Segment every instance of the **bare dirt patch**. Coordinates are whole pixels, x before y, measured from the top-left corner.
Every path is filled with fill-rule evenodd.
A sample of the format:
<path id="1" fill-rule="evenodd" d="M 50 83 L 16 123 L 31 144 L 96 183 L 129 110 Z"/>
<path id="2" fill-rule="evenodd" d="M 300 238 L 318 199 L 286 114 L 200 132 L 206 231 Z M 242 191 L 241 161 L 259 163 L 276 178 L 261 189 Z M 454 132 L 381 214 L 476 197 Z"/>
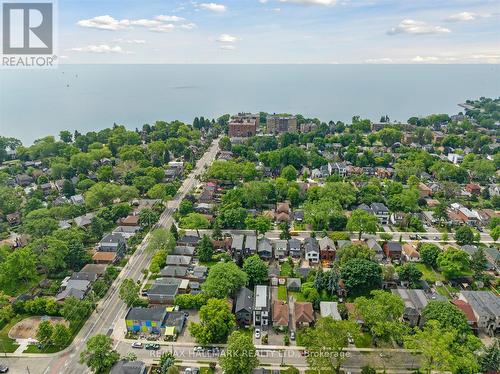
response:
<path id="1" fill-rule="evenodd" d="M 15 339 L 36 339 L 36 335 L 39 324 L 43 321 L 46 320 L 50 321 L 53 326 L 57 323 L 62 323 L 69 327 L 69 323 L 61 317 L 47 317 L 35 316 L 33 317 L 29 317 L 19 322 L 11 328 L 8 334 L 10 338 Z"/>

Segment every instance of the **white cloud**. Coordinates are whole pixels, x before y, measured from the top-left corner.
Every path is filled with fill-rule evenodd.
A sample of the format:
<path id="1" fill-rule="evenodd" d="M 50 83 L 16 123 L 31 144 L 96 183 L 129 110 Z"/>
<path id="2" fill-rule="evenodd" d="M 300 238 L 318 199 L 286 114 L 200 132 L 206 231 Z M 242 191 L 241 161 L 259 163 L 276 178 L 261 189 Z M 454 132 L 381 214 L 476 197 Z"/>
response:
<path id="1" fill-rule="evenodd" d="M 337 0 L 279 0 L 280 2 L 285 3 L 291 3 L 303 5 L 314 5 L 331 6 L 335 5 L 337 2 Z"/>
<path id="2" fill-rule="evenodd" d="M 393 63 L 393 59 L 391 58 L 386 57 L 384 58 L 373 58 L 365 60 L 366 63 L 374 64 L 389 63 Z"/>
<path id="3" fill-rule="evenodd" d="M 155 27 L 148 29 L 151 31 L 155 32 L 159 32 L 164 33 L 173 31 L 175 27 L 173 24 L 162 24 Z"/>
<path id="4" fill-rule="evenodd" d="M 113 46 L 105 44 L 102 44 L 98 45 L 89 45 L 85 47 L 79 47 L 71 48 L 70 51 L 80 52 L 84 52 L 102 54 L 113 53 L 122 54 L 126 54 L 130 53 L 130 52 L 123 50 L 121 46 Z"/>
<path id="5" fill-rule="evenodd" d="M 262 4 L 265 4 L 269 1 L 267 0 L 260 0 L 258 1 Z"/>
<path id="6" fill-rule="evenodd" d="M 145 44 L 147 43 L 146 40 L 140 39 L 123 39 L 120 38 L 112 40 L 117 43 L 135 44 Z"/>
<path id="7" fill-rule="evenodd" d="M 212 3 L 202 3 L 198 5 L 199 8 L 210 11 L 218 13 L 222 13 L 226 11 L 227 9 L 227 7 L 226 6 L 222 4 Z"/>
<path id="8" fill-rule="evenodd" d="M 182 24 L 180 27 L 187 30 L 191 30 L 197 27 L 198 26 L 194 23 L 189 23 L 185 24 Z"/>
<path id="9" fill-rule="evenodd" d="M 137 19 L 139 20 L 134 20 L 130 21 L 130 24 L 133 26 L 149 27 L 153 27 L 157 26 L 161 24 L 161 22 L 157 20 L 143 19 Z"/>
<path id="10" fill-rule="evenodd" d="M 239 40 L 237 37 L 227 34 L 222 34 L 218 37 L 217 41 L 223 43 L 233 43 Z"/>
<path id="11" fill-rule="evenodd" d="M 229 45 L 225 44 L 227 45 L 220 45 L 219 48 L 225 50 L 234 50 L 236 49 L 234 45 Z"/>
<path id="12" fill-rule="evenodd" d="M 448 29 L 440 26 L 434 25 L 430 25 L 424 22 L 408 19 L 404 19 L 400 24 L 395 27 L 390 29 L 387 33 L 388 35 L 405 34 L 421 35 L 428 34 L 432 34 L 448 33 L 452 32 Z"/>
<path id="13" fill-rule="evenodd" d="M 117 20 L 109 15 L 104 15 L 102 16 L 97 16 L 91 19 L 81 20 L 77 22 L 77 25 L 84 27 L 90 28 L 94 28 L 113 31 L 129 27 L 130 25 L 130 21 L 125 19 L 126 20 Z"/>
<path id="14" fill-rule="evenodd" d="M 163 22 L 178 22 L 185 21 L 185 18 L 176 16 L 159 15 L 154 18 L 157 20 Z"/>
<path id="15" fill-rule="evenodd" d="M 451 22 L 468 21 L 476 19 L 477 15 L 478 16 L 476 13 L 468 12 L 464 11 L 464 12 L 454 14 L 449 16 L 446 20 Z"/>
<path id="16" fill-rule="evenodd" d="M 412 59 L 413 62 L 435 62 L 439 60 L 439 58 L 434 56 L 417 56 Z"/>

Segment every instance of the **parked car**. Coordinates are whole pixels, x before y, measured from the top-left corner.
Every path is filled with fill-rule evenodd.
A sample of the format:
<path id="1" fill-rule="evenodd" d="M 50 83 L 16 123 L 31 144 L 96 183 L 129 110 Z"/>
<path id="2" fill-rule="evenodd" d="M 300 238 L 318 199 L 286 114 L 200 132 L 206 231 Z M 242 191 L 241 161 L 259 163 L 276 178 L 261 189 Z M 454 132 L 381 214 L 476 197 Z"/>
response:
<path id="1" fill-rule="evenodd" d="M 204 352 L 204 348 L 200 346 L 196 347 L 194 349 L 195 354 L 196 353 L 202 353 Z"/>
<path id="2" fill-rule="evenodd" d="M 143 344 L 140 342 L 135 342 L 133 343 L 132 344 L 132 348 L 141 349 L 143 348 Z"/>
<path id="3" fill-rule="evenodd" d="M 292 331 L 290 333 L 290 338 L 292 341 L 295 340 L 295 333 L 296 332 Z"/>
<path id="4" fill-rule="evenodd" d="M 156 343 L 148 343 L 145 345 L 145 349 L 148 350 L 159 350 L 160 348 L 160 344 Z"/>
<path id="5" fill-rule="evenodd" d="M 349 333 L 347 336 L 348 336 L 348 343 L 350 344 L 354 344 L 354 340 L 352 336 L 353 335 Z"/>
<path id="6" fill-rule="evenodd" d="M 261 335 L 260 329 L 255 329 L 255 333 L 254 334 L 256 339 L 260 339 Z"/>
<path id="7" fill-rule="evenodd" d="M 9 371 L 9 367 L 5 364 L 0 364 L 0 373 L 7 373 Z"/>

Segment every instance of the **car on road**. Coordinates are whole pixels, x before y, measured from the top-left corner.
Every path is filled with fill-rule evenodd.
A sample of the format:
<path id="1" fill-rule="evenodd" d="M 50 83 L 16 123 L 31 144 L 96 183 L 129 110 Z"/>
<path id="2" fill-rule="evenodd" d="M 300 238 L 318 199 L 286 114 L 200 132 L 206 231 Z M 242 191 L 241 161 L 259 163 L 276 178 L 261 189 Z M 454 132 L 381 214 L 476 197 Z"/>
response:
<path id="1" fill-rule="evenodd" d="M 305 356 L 304 357 L 308 356 L 309 352 L 306 350 L 300 350 L 300 352 L 301 356 Z"/>
<path id="2" fill-rule="evenodd" d="M 133 343 L 132 344 L 132 348 L 141 349 L 143 348 L 143 344 L 140 342 L 135 342 Z"/>
<path id="3" fill-rule="evenodd" d="M 424 235 L 422 235 L 421 238 L 423 240 L 428 240 L 428 237 Z"/>
<path id="4" fill-rule="evenodd" d="M 261 338 L 261 334 L 260 329 L 255 329 L 255 330 L 254 334 L 256 339 L 260 339 Z"/>
<path id="5" fill-rule="evenodd" d="M 291 341 L 295 340 L 295 333 L 296 332 L 292 331 L 290 333 L 290 340 L 293 340 Z"/>
<path id="6" fill-rule="evenodd" d="M 204 352 L 204 348 L 200 346 L 196 347 L 194 349 L 195 354 L 196 353 L 202 353 Z"/>
<path id="7" fill-rule="evenodd" d="M 439 236 L 435 236 L 433 239 L 437 241 L 438 240 L 440 240 Z"/>
<path id="8" fill-rule="evenodd" d="M 148 350 L 159 350 L 160 348 L 160 344 L 156 343 L 148 343 L 145 345 L 145 349 Z"/>
<path id="9" fill-rule="evenodd" d="M 354 344 L 354 340 L 352 336 L 352 334 L 348 333 L 347 338 L 348 336 L 348 344 Z"/>
<path id="10" fill-rule="evenodd" d="M 0 373 L 7 373 L 9 371 L 9 367 L 5 364 L 0 364 Z"/>

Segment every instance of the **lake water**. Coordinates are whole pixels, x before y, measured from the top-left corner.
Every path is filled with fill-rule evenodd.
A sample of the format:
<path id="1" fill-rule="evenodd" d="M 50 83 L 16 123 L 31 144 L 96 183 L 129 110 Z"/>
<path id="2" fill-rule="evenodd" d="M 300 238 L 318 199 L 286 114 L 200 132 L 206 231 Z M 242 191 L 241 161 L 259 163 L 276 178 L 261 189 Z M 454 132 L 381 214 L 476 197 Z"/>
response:
<path id="1" fill-rule="evenodd" d="M 406 121 L 409 117 L 434 113 L 457 113 L 461 110 L 457 104 L 471 98 L 500 96 L 500 65 L 62 65 L 53 70 L 0 71 L 0 135 L 16 137 L 30 144 L 34 139 L 66 129 L 84 132 L 111 126 L 115 122 L 133 129 L 156 120 L 180 120 L 191 123 L 194 116 L 217 117 L 225 113 L 235 113 L 239 111 L 258 111 L 299 113 L 326 121 L 333 120 L 349 121 L 354 114 L 377 121 L 381 115 L 388 114 L 391 120 Z"/>

